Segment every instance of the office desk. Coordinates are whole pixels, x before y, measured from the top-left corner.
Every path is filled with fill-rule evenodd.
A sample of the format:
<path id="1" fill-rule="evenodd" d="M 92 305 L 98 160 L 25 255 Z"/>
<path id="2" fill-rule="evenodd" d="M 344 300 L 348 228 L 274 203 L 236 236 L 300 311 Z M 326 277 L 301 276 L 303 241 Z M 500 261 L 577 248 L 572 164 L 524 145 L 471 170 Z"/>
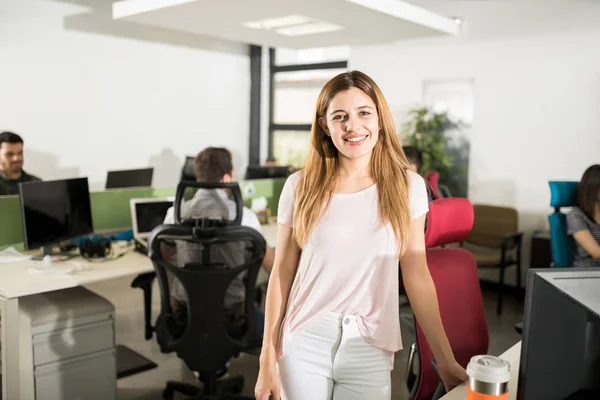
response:
<path id="1" fill-rule="evenodd" d="M 153 271 L 153 265 L 149 258 L 137 252 L 131 251 L 116 260 L 94 263 L 87 263 L 81 258 L 75 258 L 70 261 L 91 265 L 91 269 L 79 271 L 70 275 L 34 275 L 29 272 L 29 268 L 43 266 L 41 261 L 26 261 L 10 264 L 0 264 L 0 309 L 1 323 L 0 327 L 1 335 L 2 381 L 2 400 L 32 400 L 21 396 L 19 378 L 20 373 L 19 356 L 19 297 L 27 296 L 71 288 L 96 282 L 124 277 Z M 267 224 L 262 227 L 263 235 L 270 246 L 274 246 L 277 228 L 277 224 Z"/>
<path id="2" fill-rule="evenodd" d="M 508 400 L 516 400 L 517 396 L 518 377 L 519 371 L 521 348 L 521 342 L 519 342 L 502 354 L 499 357 L 509 362 L 510 364 L 511 380 L 508 386 L 509 390 Z M 441 400 L 465 400 L 467 397 L 466 382 L 451 391 L 441 398 Z"/>
<path id="3" fill-rule="evenodd" d="M 270 247 L 274 248 L 276 243 L 277 223 L 271 223 L 263 225 L 261 227 L 262 234 L 265 239 L 267 243 Z"/>

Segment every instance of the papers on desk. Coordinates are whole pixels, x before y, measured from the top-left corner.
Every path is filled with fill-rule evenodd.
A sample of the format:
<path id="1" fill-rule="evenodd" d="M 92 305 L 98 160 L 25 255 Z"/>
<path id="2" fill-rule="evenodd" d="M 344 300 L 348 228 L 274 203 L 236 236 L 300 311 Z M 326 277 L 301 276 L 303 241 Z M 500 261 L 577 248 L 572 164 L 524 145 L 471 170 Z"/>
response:
<path id="1" fill-rule="evenodd" d="M 11 247 L 0 251 L 0 264 L 5 263 L 13 263 L 28 260 L 32 258 L 17 251 L 14 247 Z"/>

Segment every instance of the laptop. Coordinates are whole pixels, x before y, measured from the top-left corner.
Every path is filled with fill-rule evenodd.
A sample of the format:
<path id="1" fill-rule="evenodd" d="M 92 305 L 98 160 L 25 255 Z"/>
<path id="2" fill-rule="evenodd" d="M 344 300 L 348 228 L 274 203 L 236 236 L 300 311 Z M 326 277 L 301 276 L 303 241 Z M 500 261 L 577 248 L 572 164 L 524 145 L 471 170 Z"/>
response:
<path id="1" fill-rule="evenodd" d="M 136 245 L 136 249 L 147 251 L 148 247 L 148 238 L 152 230 L 163 223 L 168 210 L 174 204 L 175 197 L 166 197 L 164 198 L 134 198 L 130 200 L 130 207 L 132 222 L 133 237 Z"/>

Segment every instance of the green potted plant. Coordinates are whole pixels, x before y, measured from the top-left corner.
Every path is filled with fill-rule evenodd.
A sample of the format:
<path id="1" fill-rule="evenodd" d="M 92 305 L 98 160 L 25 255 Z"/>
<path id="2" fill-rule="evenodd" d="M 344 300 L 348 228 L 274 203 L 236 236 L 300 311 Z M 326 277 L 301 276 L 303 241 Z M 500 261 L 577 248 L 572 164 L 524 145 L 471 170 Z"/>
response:
<path id="1" fill-rule="evenodd" d="M 404 139 L 402 144 L 413 146 L 421 150 L 423 159 L 421 174 L 431 171 L 438 171 L 440 184 L 446 185 L 455 196 L 466 197 L 465 165 L 459 165 L 452 154 L 460 154 L 468 151 L 468 144 L 464 142 L 461 149 L 454 149 L 449 144 L 447 132 L 454 129 L 460 129 L 462 124 L 451 119 L 446 112 L 435 112 L 426 106 L 420 106 L 409 111 L 409 118 L 403 126 Z"/>

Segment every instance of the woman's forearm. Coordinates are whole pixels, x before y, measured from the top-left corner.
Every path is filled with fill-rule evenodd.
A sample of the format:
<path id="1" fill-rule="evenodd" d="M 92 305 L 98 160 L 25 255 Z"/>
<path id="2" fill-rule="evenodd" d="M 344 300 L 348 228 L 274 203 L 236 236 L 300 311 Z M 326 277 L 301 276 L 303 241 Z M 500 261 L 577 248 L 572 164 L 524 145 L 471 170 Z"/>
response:
<path id="1" fill-rule="evenodd" d="M 426 337 L 428 343 L 435 357 L 436 361 L 439 365 L 448 364 L 454 360 L 454 356 L 442 324 L 437 296 L 434 283 L 429 272 L 428 268 L 420 268 L 405 276 L 403 271 L 403 282 L 409 298 L 412 309 Z"/>
<path id="2" fill-rule="evenodd" d="M 586 229 L 575 232 L 573 235 L 574 239 L 578 242 L 579 245 L 585 249 L 592 258 L 596 259 L 600 258 L 600 245 L 593 236 L 589 229 Z"/>
<path id="3" fill-rule="evenodd" d="M 282 321 L 284 317 L 290 290 L 293 279 L 282 275 L 280 268 L 274 268 L 270 276 L 269 281 L 266 298 L 265 313 L 265 324 L 263 338 L 263 344 L 260 358 L 262 362 L 267 362 L 271 363 L 275 361 L 281 326 Z"/>
<path id="4" fill-rule="evenodd" d="M 289 295 L 297 270 L 301 252 L 293 237 L 293 233 L 292 228 L 280 225 L 278 229 L 275 256 L 267 290 L 265 310 L 265 323 L 263 337 L 263 344 L 260 358 L 261 362 L 267 363 L 271 364 L 275 362 L 280 333 L 281 324 L 285 315 Z"/>

